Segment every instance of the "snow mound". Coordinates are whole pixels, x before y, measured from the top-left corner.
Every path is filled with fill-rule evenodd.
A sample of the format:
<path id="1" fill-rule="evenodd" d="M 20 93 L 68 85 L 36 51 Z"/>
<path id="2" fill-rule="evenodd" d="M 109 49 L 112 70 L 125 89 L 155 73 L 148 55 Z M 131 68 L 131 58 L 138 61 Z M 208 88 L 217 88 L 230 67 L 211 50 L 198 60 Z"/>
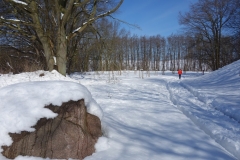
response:
<path id="1" fill-rule="evenodd" d="M 172 93 L 171 97 L 173 101 L 187 117 L 188 117 L 197 125 L 213 138 L 213 139 L 238 158 L 240 158 L 239 150 L 240 148 L 239 134 L 240 112 L 240 60 L 235 62 L 206 75 L 196 78 L 185 80 L 180 83 L 173 83 L 169 84 L 169 89 Z M 183 100 L 179 101 L 180 97 Z M 177 95 L 175 91 L 179 92 Z"/>
<path id="2" fill-rule="evenodd" d="M 70 78 L 67 75 L 66 77 L 62 75 L 58 72 L 56 70 L 50 71 L 52 72 L 40 70 L 39 71 L 31 72 L 26 72 L 18 74 L 11 74 L 13 73 L 5 74 L 0 74 L 0 88 L 5 86 L 13 84 L 22 82 L 37 81 L 50 81 L 59 80 L 66 81 L 79 82 L 75 80 Z"/>
<path id="3" fill-rule="evenodd" d="M 71 100 L 76 101 L 82 99 L 84 99 L 87 110 L 90 113 L 97 116 L 102 119 L 103 115 L 103 111 L 93 98 L 91 94 L 86 87 L 78 83 L 74 82 L 70 78 L 62 76 L 58 73 L 56 71 L 52 72 L 45 72 L 41 71 L 33 73 L 34 72 L 29 73 L 14 75 L 1 75 L 0 82 L 1 80 L 4 87 L 0 88 L 0 97 L 1 101 L 0 106 L 0 114 L 1 112 L 0 121 L 0 146 L 7 145 L 11 145 L 12 141 L 11 137 L 8 134 L 9 132 L 14 133 L 19 133 L 22 131 L 27 131 L 31 132 L 35 130 L 32 128 L 37 122 L 40 118 L 53 118 L 57 116 L 57 114 L 46 108 L 43 108 L 47 105 L 51 104 L 60 106 L 62 103 L 67 102 Z M 40 78 L 39 73 L 44 73 L 44 76 Z M 4 81 L 5 77 L 8 81 Z M 2 150 L 0 148 L 0 153 Z"/>
<path id="4" fill-rule="evenodd" d="M 232 82 L 230 83 L 238 82 L 240 74 L 240 60 L 238 60 L 217 70 L 212 72 L 213 73 L 206 74 L 200 78 L 200 77 L 194 80 L 201 82 L 202 84 L 203 82 L 206 83 L 214 84 L 223 85 L 227 83 Z"/>
<path id="5" fill-rule="evenodd" d="M 202 101 L 223 113 L 224 114 L 234 119 L 239 122 L 240 122 L 240 97 L 240 60 L 237 61 L 224 67 L 223 67 L 211 73 L 195 79 L 194 80 L 184 81 L 183 85 L 193 94 L 197 97 Z"/>

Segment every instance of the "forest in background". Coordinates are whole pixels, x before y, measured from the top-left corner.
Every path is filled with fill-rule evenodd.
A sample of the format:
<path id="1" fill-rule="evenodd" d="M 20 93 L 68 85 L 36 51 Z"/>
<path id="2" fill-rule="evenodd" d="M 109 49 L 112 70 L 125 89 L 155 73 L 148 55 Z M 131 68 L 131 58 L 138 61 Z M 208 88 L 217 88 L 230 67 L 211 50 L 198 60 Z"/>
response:
<path id="1" fill-rule="evenodd" d="M 179 15 L 179 23 L 185 27 L 185 32 L 174 34 L 164 37 L 160 35 L 150 36 L 143 36 L 133 35 L 128 31 L 120 26 L 122 22 L 120 22 L 110 16 L 103 18 L 97 20 L 67 43 L 67 73 L 93 71 L 139 70 L 150 71 L 164 71 L 169 70 L 174 72 L 180 68 L 186 71 L 207 71 L 216 70 L 239 59 L 240 59 L 240 9 L 239 0 L 204 0 L 190 6 L 190 12 Z M 11 72 L 16 73 L 39 70 L 39 69 L 48 70 L 43 47 L 37 36 L 33 39 L 30 35 L 36 33 L 30 28 L 21 28 L 21 24 L 17 27 L 25 30 L 25 34 L 17 34 L 17 29 L 4 26 L 4 19 L 1 17 L 0 46 L 0 73 L 7 73 Z M 55 35 L 50 35 L 50 44 L 54 45 Z M 51 20 L 50 17 L 41 22 L 47 26 Z M 0 9 L 1 13 L 5 13 L 4 4 L 0 3 Z M 48 28 L 50 32 L 52 28 Z"/>

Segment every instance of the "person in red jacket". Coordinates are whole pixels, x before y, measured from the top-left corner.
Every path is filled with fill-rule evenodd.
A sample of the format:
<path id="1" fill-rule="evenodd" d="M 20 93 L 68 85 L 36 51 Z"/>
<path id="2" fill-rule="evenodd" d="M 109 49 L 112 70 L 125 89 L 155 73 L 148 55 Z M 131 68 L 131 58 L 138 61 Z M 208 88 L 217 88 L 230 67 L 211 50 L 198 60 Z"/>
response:
<path id="1" fill-rule="evenodd" d="M 181 79 L 182 70 L 180 68 L 178 71 L 179 79 Z"/>

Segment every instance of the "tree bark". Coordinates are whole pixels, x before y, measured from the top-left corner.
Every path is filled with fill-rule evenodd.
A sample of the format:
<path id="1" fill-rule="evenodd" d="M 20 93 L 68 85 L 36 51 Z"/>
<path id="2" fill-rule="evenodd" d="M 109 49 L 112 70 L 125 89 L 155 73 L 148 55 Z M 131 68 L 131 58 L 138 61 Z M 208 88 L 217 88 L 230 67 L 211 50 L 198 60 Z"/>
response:
<path id="1" fill-rule="evenodd" d="M 54 67 L 54 65 L 53 52 L 51 47 L 49 38 L 45 34 L 40 21 L 38 14 L 37 3 L 35 1 L 31 1 L 29 5 L 31 14 L 30 14 L 32 18 L 33 22 L 33 27 L 34 27 L 37 34 L 43 46 L 44 53 L 45 55 L 46 61 L 48 68 L 49 71 L 52 71 Z"/>
<path id="2" fill-rule="evenodd" d="M 65 76 L 66 76 L 66 72 L 67 68 L 66 69 L 67 61 L 67 41 L 64 27 L 62 26 L 63 27 L 59 28 L 57 44 L 57 51 L 56 55 L 58 70 L 58 72 Z"/>

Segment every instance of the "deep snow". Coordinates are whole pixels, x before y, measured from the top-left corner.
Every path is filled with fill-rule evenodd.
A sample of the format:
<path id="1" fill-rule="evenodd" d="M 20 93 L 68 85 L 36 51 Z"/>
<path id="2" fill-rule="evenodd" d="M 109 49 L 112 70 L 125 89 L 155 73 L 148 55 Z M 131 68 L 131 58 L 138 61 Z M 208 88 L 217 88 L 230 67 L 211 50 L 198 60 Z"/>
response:
<path id="1" fill-rule="evenodd" d="M 67 77 L 63 77 L 55 71 L 51 72 L 40 71 L 29 73 L 24 73 L 15 75 L 9 74 L 0 75 L 0 110 L 1 114 L 0 121 L 0 145 L 12 143 L 7 132 L 18 132 L 21 130 L 32 130 L 31 126 L 41 117 L 51 118 L 55 116 L 50 110 L 44 109 L 44 105 L 51 103 L 59 104 L 70 99 L 86 98 L 89 112 L 96 114 L 102 119 L 102 124 L 105 137 L 101 137 L 95 147 L 97 152 L 92 155 L 87 157 L 84 160 L 94 160 L 133 159 L 138 160 L 179 159 L 240 159 L 240 116 L 240 61 L 236 61 L 230 65 L 222 68 L 217 71 L 203 75 L 201 73 L 189 72 L 183 75 L 180 81 L 177 75 L 166 71 L 164 76 L 159 72 L 152 72 L 149 77 L 144 73 L 144 79 L 139 78 L 139 72 L 129 71 L 117 72 L 105 72 L 81 74 L 75 73 Z M 37 159 L 42 158 L 17 156 L 16 160 Z M 6 159 L 1 154 L 0 159 Z M 43 72 L 44 76 L 38 77 Z"/>

